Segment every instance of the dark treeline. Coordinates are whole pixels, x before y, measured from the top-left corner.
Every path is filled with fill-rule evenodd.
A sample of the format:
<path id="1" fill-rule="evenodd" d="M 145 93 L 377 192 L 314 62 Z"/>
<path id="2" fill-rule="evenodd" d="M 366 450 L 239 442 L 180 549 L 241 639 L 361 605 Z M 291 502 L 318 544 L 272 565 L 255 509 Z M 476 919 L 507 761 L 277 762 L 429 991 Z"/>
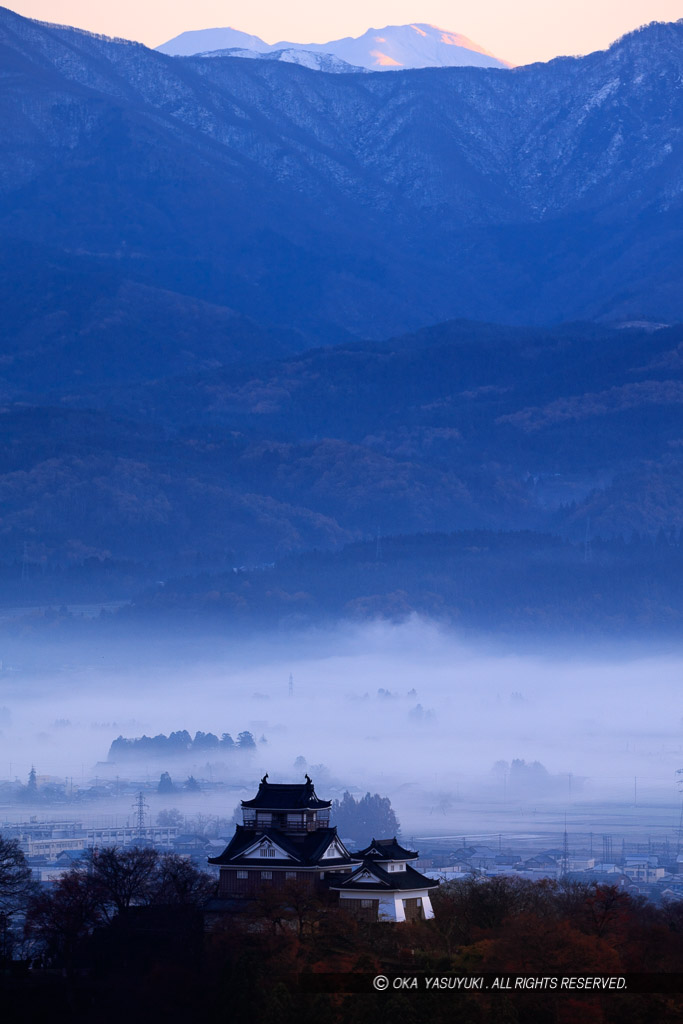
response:
<path id="1" fill-rule="evenodd" d="M 209 630 L 243 635 L 244 630 L 334 623 L 341 620 L 364 621 L 381 618 L 399 622 L 416 613 L 460 628 L 518 632 L 597 633 L 620 636 L 642 633 L 649 637 L 679 635 L 683 621 L 683 541 L 678 526 L 648 534 L 633 532 L 610 539 L 585 533 L 581 540 L 528 530 L 516 531 L 473 530 L 374 537 L 333 550 L 314 550 L 280 559 L 275 563 L 223 569 L 217 561 L 211 573 L 200 565 L 191 575 L 172 576 L 149 587 L 141 583 L 132 603 L 102 611 L 96 619 L 83 619 L 63 606 L 24 611 L 2 625 L 3 633 L 23 636 L 37 632 L 82 640 L 109 635 L 128 635 L 139 629 L 193 623 Z M 208 734 L 198 745 L 223 744 L 223 739 Z M 140 740 L 161 752 L 164 738 Z M 179 732 L 172 746 L 197 742 Z"/>
<path id="2" fill-rule="evenodd" d="M 683 592 L 679 586 L 683 565 L 683 546 L 679 532 L 673 528 L 653 536 L 635 534 L 626 539 L 587 538 L 579 542 L 532 532 L 463 531 L 451 534 L 434 533 L 380 538 L 348 545 L 338 552 L 315 551 L 285 559 L 270 568 L 172 580 L 141 598 L 133 609 L 121 610 L 122 621 L 153 621 L 176 612 L 226 623 L 291 624 L 344 619 L 364 620 L 379 617 L 399 621 L 416 612 L 455 625 L 476 628 L 594 631 L 617 634 L 642 629 L 650 634 L 678 632 L 683 621 Z"/>
<path id="3" fill-rule="evenodd" d="M 109 761 L 145 757 L 171 757 L 208 752 L 218 753 L 247 752 L 255 749 L 256 743 L 251 732 L 247 731 L 239 732 L 236 742 L 229 733 L 222 733 L 220 739 L 216 734 L 197 731 L 194 737 L 186 730 L 173 731 L 170 735 L 161 734 L 151 737 L 144 735 L 138 738 L 127 738 L 120 736 L 111 743 L 108 757 Z"/>
<path id="4" fill-rule="evenodd" d="M 146 850 L 104 850 L 73 869 L 48 890 L 19 891 L 4 902 L 6 913 L 24 911 L 25 928 L 17 921 L 11 933 L 16 967 L 4 979 L 3 1009 L 29 1019 L 68 1012 L 71 1022 L 90 1020 L 96 1007 L 98 1021 L 143 1020 L 227 1020 L 239 1024 L 318 1024 L 368 1024 L 379 1019 L 394 1024 L 417 1024 L 428 1019 L 436 1024 L 572 1024 L 580 1019 L 585 1024 L 672 1024 L 681 1020 L 681 996 L 616 992 L 491 991 L 327 992 L 320 975 L 336 975 L 341 990 L 346 975 L 403 975 L 476 976 L 485 972 L 575 975 L 679 972 L 683 956 L 683 903 L 655 906 L 612 887 L 591 883 L 470 878 L 441 885 L 433 898 L 436 920 L 397 925 L 371 924 L 347 916 L 325 899 L 294 885 L 278 894 L 269 889 L 238 913 L 211 916 L 214 881 L 184 862 Z M 36 969 L 20 973 L 21 960 Z"/>
<path id="5" fill-rule="evenodd" d="M 359 846 L 365 846 L 370 839 L 381 839 L 397 837 L 400 833 L 400 826 L 389 797 L 383 797 L 376 793 L 372 796 L 369 792 L 357 801 L 347 790 L 341 800 L 333 800 L 331 810 L 331 821 L 337 828 L 340 835 L 351 840 Z"/>

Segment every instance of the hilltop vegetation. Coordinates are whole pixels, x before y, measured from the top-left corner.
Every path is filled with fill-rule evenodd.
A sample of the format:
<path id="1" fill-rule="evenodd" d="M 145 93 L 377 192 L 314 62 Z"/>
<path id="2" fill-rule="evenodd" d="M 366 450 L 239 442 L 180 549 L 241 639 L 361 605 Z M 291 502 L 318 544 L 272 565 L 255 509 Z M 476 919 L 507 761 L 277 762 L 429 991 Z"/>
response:
<path id="1" fill-rule="evenodd" d="M 279 895 L 270 889 L 244 912 L 228 916 L 205 935 L 199 910 L 212 888 L 211 881 L 182 859 L 145 850 L 116 851 L 104 849 L 97 864 L 71 870 L 48 892 L 36 893 L 28 906 L 28 926 L 33 948 L 49 968 L 6 980 L 5 1006 L 24 1015 L 67 1012 L 72 1021 L 90 1020 L 95 1001 L 101 1021 L 115 1021 L 135 1007 L 137 1015 L 184 1022 L 190 1013 L 211 1019 L 225 1014 L 226 1004 L 236 1024 L 264 1021 L 293 1022 L 327 1020 L 337 1024 L 361 1024 L 379 1017 L 392 1024 L 421 1020 L 487 1024 L 505 1019 L 542 1024 L 559 1019 L 599 1024 L 639 1024 L 646 1019 L 671 1024 L 680 1019 L 680 995 L 676 990 L 682 947 L 681 903 L 656 907 L 609 886 L 571 882 L 471 878 L 442 885 L 433 896 L 436 920 L 395 925 L 363 923 L 293 886 Z M 630 976 L 630 991 L 553 990 L 548 984 L 494 991 L 468 987 L 457 992 L 425 987 L 423 978 L 470 979 L 487 974 L 508 976 L 517 972 L 533 977 Z M 372 978 L 378 976 L 419 978 L 418 990 L 373 992 Z M 637 991 L 637 980 L 651 973 L 656 991 Z"/>

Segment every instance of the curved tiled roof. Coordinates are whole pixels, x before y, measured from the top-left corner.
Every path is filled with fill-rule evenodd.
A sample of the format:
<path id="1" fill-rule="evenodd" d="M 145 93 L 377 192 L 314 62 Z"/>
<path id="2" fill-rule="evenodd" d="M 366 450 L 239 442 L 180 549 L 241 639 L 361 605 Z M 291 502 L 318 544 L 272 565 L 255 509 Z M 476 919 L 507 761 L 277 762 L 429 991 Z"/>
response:
<path id="1" fill-rule="evenodd" d="M 373 840 L 367 847 L 362 850 L 358 851 L 356 855 L 365 859 L 380 860 L 412 860 L 418 857 L 418 852 L 405 849 L 398 842 L 396 836 L 391 839 Z"/>
<path id="2" fill-rule="evenodd" d="M 214 858 L 209 858 L 210 864 L 239 866 L 264 867 L 311 867 L 320 864 L 321 868 L 334 867 L 342 864 L 355 865 L 359 863 L 359 858 L 354 855 L 321 859 L 323 854 L 334 840 L 345 849 L 338 837 L 336 828 L 321 829 L 304 835 L 300 841 L 295 840 L 278 829 L 253 829 L 237 825 L 235 834 L 223 853 Z M 263 838 L 269 839 L 282 850 L 290 856 L 292 860 L 276 857 L 261 860 L 257 858 L 243 856 L 246 852 Z"/>
<path id="3" fill-rule="evenodd" d="M 308 781 L 302 784 L 272 784 L 268 782 L 266 775 L 261 782 L 256 796 L 252 799 L 241 802 L 243 808 L 252 808 L 264 810 L 293 811 L 308 809 L 322 809 L 331 807 L 331 801 L 320 800 L 315 793 L 313 782 L 306 776 Z"/>
<path id="4" fill-rule="evenodd" d="M 351 874 L 342 876 L 345 880 L 340 882 L 332 881 L 329 888 L 339 892 L 350 891 L 374 891 L 378 890 L 395 891 L 429 889 L 438 887 L 439 881 L 427 877 L 408 865 L 403 872 L 388 873 L 375 862 L 366 860 L 362 866 Z M 355 880 L 364 868 L 376 879 L 371 882 Z"/>

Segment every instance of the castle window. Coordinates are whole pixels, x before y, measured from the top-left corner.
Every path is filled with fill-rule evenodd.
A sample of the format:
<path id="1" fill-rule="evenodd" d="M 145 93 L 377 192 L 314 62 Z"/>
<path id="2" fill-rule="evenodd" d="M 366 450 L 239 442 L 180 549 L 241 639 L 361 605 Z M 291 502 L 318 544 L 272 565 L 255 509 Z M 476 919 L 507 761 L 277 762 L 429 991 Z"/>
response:
<path id="1" fill-rule="evenodd" d="M 272 880 L 272 872 L 270 871 L 263 871 L 259 874 L 261 874 L 261 879 L 264 880 Z"/>
<path id="2" fill-rule="evenodd" d="M 367 908 L 372 907 L 373 903 L 374 902 L 370 899 L 363 899 L 359 902 L 361 902 L 361 907 L 363 908 Z"/>
<path id="3" fill-rule="evenodd" d="M 260 857 L 275 857 L 275 849 L 271 846 L 262 846 L 260 849 Z"/>
<path id="4" fill-rule="evenodd" d="M 286 875 L 285 876 L 286 880 L 295 880 L 297 876 L 297 874 L 294 870 L 294 872 L 289 871 L 284 874 Z"/>
<path id="5" fill-rule="evenodd" d="M 248 871 L 244 870 L 237 870 L 236 875 L 237 879 L 247 879 L 248 877 Z"/>

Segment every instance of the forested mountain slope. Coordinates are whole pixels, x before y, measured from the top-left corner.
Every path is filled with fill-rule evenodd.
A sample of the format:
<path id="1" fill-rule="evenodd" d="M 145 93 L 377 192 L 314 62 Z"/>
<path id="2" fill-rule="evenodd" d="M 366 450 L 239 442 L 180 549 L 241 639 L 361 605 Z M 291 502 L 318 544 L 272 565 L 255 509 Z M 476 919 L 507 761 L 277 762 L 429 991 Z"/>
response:
<path id="1" fill-rule="evenodd" d="M 669 321 L 681 318 L 681 156 L 683 24 L 656 24 L 629 35 L 604 52 L 515 69 L 441 68 L 359 75 L 332 75 L 281 62 L 222 58 L 175 58 L 132 44 L 31 22 L 4 10 L 0 16 L 3 154 L 0 163 L 0 229 L 6 245 L 21 240 L 31 243 L 33 266 L 78 254 L 139 282 L 197 297 L 270 323 L 299 327 L 322 341 L 339 330 L 379 337 L 457 316 L 501 322 L 540 323 L 579 318 L 641 318 Z"/>

